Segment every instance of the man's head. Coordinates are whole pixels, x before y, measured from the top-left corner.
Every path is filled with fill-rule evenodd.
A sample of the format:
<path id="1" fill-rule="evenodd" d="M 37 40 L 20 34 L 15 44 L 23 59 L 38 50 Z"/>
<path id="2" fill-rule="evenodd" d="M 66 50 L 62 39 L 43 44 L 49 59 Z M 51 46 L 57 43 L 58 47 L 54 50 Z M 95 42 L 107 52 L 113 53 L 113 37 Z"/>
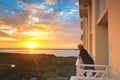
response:
<path id="1" fill-rule="evenodd" d="M 85 49 L 84 48 L 82 44 L 78 44 L 78 46 L 79 50 Z"/>

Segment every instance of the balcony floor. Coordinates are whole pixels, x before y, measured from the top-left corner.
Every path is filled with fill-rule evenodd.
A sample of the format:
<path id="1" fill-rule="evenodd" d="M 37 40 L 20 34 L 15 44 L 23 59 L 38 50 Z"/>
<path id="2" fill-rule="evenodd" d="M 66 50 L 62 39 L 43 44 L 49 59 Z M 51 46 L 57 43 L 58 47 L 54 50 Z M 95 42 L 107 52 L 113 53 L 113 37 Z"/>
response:
<path id="1" fill-rule="evenodd" d="M 86 77 L 82 77 L 72 76 L 70 80 L 116 80 L 118 79 L 106 78 L 96 78 Z"/>

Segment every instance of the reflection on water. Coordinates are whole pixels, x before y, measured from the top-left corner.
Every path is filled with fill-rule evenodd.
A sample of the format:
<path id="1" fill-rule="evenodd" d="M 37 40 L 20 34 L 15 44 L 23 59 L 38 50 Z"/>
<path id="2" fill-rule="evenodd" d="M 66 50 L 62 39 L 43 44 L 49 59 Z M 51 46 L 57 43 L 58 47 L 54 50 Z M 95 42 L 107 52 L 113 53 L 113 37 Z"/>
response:
<path id="1" fill-rule="evenodd" d="M 29 54 L 53 54 L 57 56 L 78 56 L 79 52 L 79 50 L 42 50 L 36 49 L 38 50 L 33 49 L 27 50 L 29 49 L 0 49 L 0 52 L 5 52 L 12 53 L 16 53 Z"/>
<path id="2" fill-rule="evenodd" d="M 35 50 L 34 49 L 30 49 L 29 55 L 30 54 L 34 54 Z"/>

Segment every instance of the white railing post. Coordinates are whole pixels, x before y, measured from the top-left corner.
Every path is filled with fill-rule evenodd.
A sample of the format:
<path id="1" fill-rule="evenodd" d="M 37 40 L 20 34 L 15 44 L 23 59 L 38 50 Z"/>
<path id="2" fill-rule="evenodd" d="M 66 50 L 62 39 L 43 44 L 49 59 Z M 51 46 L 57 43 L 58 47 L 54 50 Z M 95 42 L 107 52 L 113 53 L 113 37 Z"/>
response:
<path id="1" fill-rule="evenodd" d="M 106 76 L 108 79 L 109 75 L 109 67 L 107 67 L 106 70 Z"/>
<path id="2" fill-rule="evenodd" d="M 79 77 L 79 72 L 80 68 L 79 63 L 80 65 L 80 61 L 77 57 L 76 65 L 75 63 L 76 67 L 76 76 Z"/>
<path id="3" fill-rule="evenodd" d="M 78 58 L 77 59 L 75 66 L 76 64 L 76 76 L 79 77 L 80 75 L 80 70 L 82 70 L 82 66 L 80 66 L 80 64 L 83 64 L 82 60 Z"/>

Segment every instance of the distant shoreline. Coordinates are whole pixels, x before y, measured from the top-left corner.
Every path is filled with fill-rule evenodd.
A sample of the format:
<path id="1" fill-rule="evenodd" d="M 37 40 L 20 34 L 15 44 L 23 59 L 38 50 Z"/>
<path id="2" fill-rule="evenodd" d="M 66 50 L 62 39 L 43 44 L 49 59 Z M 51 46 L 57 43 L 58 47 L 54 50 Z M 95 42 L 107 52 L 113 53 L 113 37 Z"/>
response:
<path id="1" fill-rule="evenodd" d="M 33 48 L 33 50 L 78 50 L 78 49 L 62 49 L 62 48 Z M 17 50 L 30 49 L 30 48 L 0 48 L 0 50 L 6 50 L 9 49 L 9 50 L 14 50 L 17 49 Z M 31 48 L 32 49 L 32 48 Z"/>
<path id="2" fill-rule="evenodd" d="M 39 48 L 41 49 L 36 48 L 38 49 L 33 49 L 19 48 L 0 48 L 0 52 L 5 53 L 15 53 L 19 54 L 17 53 L 24 54 L 53 54 L 57 56 L 77 56 L 79 52 L 78 53 L 78 49 L 44 49 L 46 48 L 43 49 Z"/>

